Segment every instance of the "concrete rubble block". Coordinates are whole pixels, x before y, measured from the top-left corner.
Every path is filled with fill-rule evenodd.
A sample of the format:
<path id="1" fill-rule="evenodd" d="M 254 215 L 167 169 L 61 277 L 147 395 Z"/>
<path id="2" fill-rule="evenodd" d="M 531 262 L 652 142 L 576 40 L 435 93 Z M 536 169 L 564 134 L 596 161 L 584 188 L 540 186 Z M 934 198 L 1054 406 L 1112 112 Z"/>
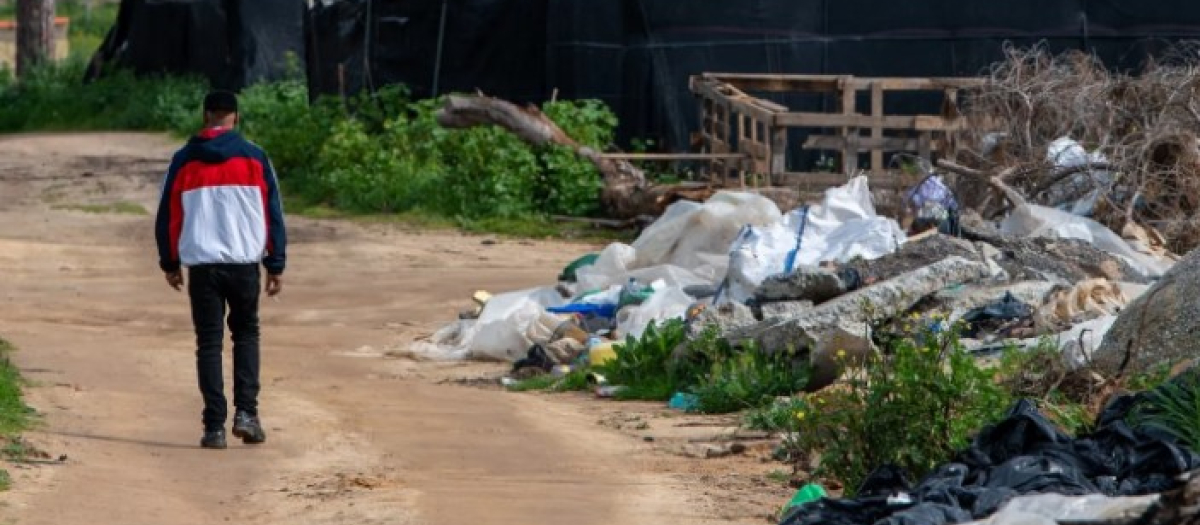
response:
<path id="1" fill-rule="evenodd" d="M 810 359 L 815 363 L 826 364 L 834 359 L 829 353 L 844 349 L 849 357 L 870 349 L 871 325 L 911 310 L 922 299 L 950 286 L 974 282 L 988 277 L 990 271 L 987 265 L 956 256 L 951 256 L 937 262 L 842 296 L 814 308 L 801 316 L 789 319 L 764 321 L 733 333 L 730 339 L 755 341 L 764 351 L 777 352 L 803 348 L 811 349 Z M 815 377 L 810 387 L 819 388 L 824 386 Z"/>
<path id="2" fill-rule="evenodd" d="M 1195 357 L 1197 337 L 1200 333 L 1200 283 L 1200 250 L 1194 250 L 1188 254 L 1147 291 L 1135 300 L 1125 306 L 1093 356 L 1094 363 L 1102 373 L 1115 374 L 1129 353 L 1127 372 L 1145 371 L 1161 363 L 1174 363 Z"/>
<path id="3" fill-rule="evenodd" d="M 755 316 L 753 310 L 747 305 L 735 302 L 731 302 L 709 307 L 702 311 L 690 324 L 691 330 L 689 336 L 694 337 L 699 336 L 702 332 L 710 327 L 715 326 L 719 334 L 723 337 L 740 329 L 756 324 L 758 320 Z"/>
<path id="4" fill-rule="evenodd" d="M 1054 283 L 1045 281 L 1022 281 L 1010 283 L 953 287 L 936 292 L 931 298 L 932 302 L 930 310 L 943 311 L 948 312 L 950 321 L 958 320 L 969 311 L 1001 300 L 1006 293 L 1012 293 L 1017 300 L 1036 307 L 1044 304 L 1048 296 L 1059 286 Z"/>
<path id="5" fill-rule="evenodd" d="M 809 300 L 801 300 L 799 301 L 782 301 L 765 303 L 760 305 L 761 319 L 765 321 L 796 318 L 810 312 L 814 307 L 814 303 Z"/>
<path id="6" fill-rule="evenodd" d="M 844 294 L 847 290 L 845 285 L 839 277 L 831 271 L 817 267 L 804 266 L 786 274 L 781 274 L 769 277 L 758 287 L 755 293 L 755 298 L 758 303 L 765 304 L 770 302 L 807 300 L 819 304 Z"/>
<path id="7" fill-rule="evenodd" d="M 914 271 L 950 257 L 956 256 L 971 261 L 981 261 L 979 249 L 971 242 L 950 236 L 934 233 L 905 242 L 896 252 L 874 260 L 854 260 L 845 265 L 858 271 L 865 284 L 889 280 L 905 273 Z"/>

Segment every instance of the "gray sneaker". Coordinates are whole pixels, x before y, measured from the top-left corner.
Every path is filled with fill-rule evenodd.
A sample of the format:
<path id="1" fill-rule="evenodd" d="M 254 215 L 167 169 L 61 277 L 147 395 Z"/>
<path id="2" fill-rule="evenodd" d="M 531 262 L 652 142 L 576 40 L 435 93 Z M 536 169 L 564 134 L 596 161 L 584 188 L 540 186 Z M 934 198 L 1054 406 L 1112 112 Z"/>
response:
<path id="1" fill-rule="evenodd" d="M 266 441 L 265 434 L 257 417 L 243 411 L 236 411 L 232 433 L 236 437 L 241 438 L 244 444 L 260 444 Z"/>

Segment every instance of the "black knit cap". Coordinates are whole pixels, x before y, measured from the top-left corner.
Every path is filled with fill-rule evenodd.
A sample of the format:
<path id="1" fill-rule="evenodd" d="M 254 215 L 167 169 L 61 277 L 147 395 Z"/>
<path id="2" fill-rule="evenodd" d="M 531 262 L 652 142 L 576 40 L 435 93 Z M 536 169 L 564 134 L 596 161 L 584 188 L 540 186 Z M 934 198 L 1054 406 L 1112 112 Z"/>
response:
<path id="1" fill-rule="evenodd" d="M 236 95 L 229 91 L 218 90 L 210 92 L 205 96 L 203 105 L 205 111 L 214 112 L 238 112 L 238 103 Z"/>

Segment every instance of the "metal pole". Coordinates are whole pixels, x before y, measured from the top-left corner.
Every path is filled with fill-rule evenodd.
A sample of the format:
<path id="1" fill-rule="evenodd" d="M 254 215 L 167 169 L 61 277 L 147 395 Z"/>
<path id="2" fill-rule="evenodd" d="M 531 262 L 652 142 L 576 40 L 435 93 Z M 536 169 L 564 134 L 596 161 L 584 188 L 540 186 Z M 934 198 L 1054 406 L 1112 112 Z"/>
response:
<path id="1" fill-rule="evenodd" d="M 446 23 L 448 8 L 448 0 L 443 0 L 441 14 L 433 75 L 432 84 L 432 96 L 437 97 L 439 93 L 439 80 L 442 61 L 443 49 Z"/>

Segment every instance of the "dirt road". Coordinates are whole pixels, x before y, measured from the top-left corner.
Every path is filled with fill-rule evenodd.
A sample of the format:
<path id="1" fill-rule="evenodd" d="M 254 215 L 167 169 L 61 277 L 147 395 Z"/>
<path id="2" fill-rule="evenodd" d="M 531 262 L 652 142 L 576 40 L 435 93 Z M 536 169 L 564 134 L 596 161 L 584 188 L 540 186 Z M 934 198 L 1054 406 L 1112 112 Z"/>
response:
<path id="1" fill-rule="evenodd" d="M 478 373 L 479 365 L 432 364 L 384 358 L 384 350 L 433 329 L 453 316 L 474 289 L 505 290 L 545 283 L 586 246 L 506 240 L 485 246 L 479 237 L 406 231 L 397 227 L 291 219 L 289 268 L 282 299 L 263 303 L 264 336 L 262 414 L 270 441 L 260 448 L 235 445 L 224 451 L 198 450 L 200 401 L 195 384 L 192 335 L 185 296 L 166 287 L 155 261 L 151 216 L 160 179 L 173 144 L 156 135 L 92 134 L 0 137 L 0 334 L 21 349 L 14 358 L 32 384 L 27 401 L 44 416 L 29 441 L 52 457 L 50 462 L 9 464 L 17 488 L 0 496 L 0 522 L 27 524 L 319 524 L 760 523 L 769 511 L 753 487 L 733 491 L 717 487 L 725 467 L 666 456 L 651 444 L 596 422 L 606 408 L 578 398 L 515 394 L 436 381 Z M 779 502 L 778 487 L 762 491 L 765 501 Z"/>

